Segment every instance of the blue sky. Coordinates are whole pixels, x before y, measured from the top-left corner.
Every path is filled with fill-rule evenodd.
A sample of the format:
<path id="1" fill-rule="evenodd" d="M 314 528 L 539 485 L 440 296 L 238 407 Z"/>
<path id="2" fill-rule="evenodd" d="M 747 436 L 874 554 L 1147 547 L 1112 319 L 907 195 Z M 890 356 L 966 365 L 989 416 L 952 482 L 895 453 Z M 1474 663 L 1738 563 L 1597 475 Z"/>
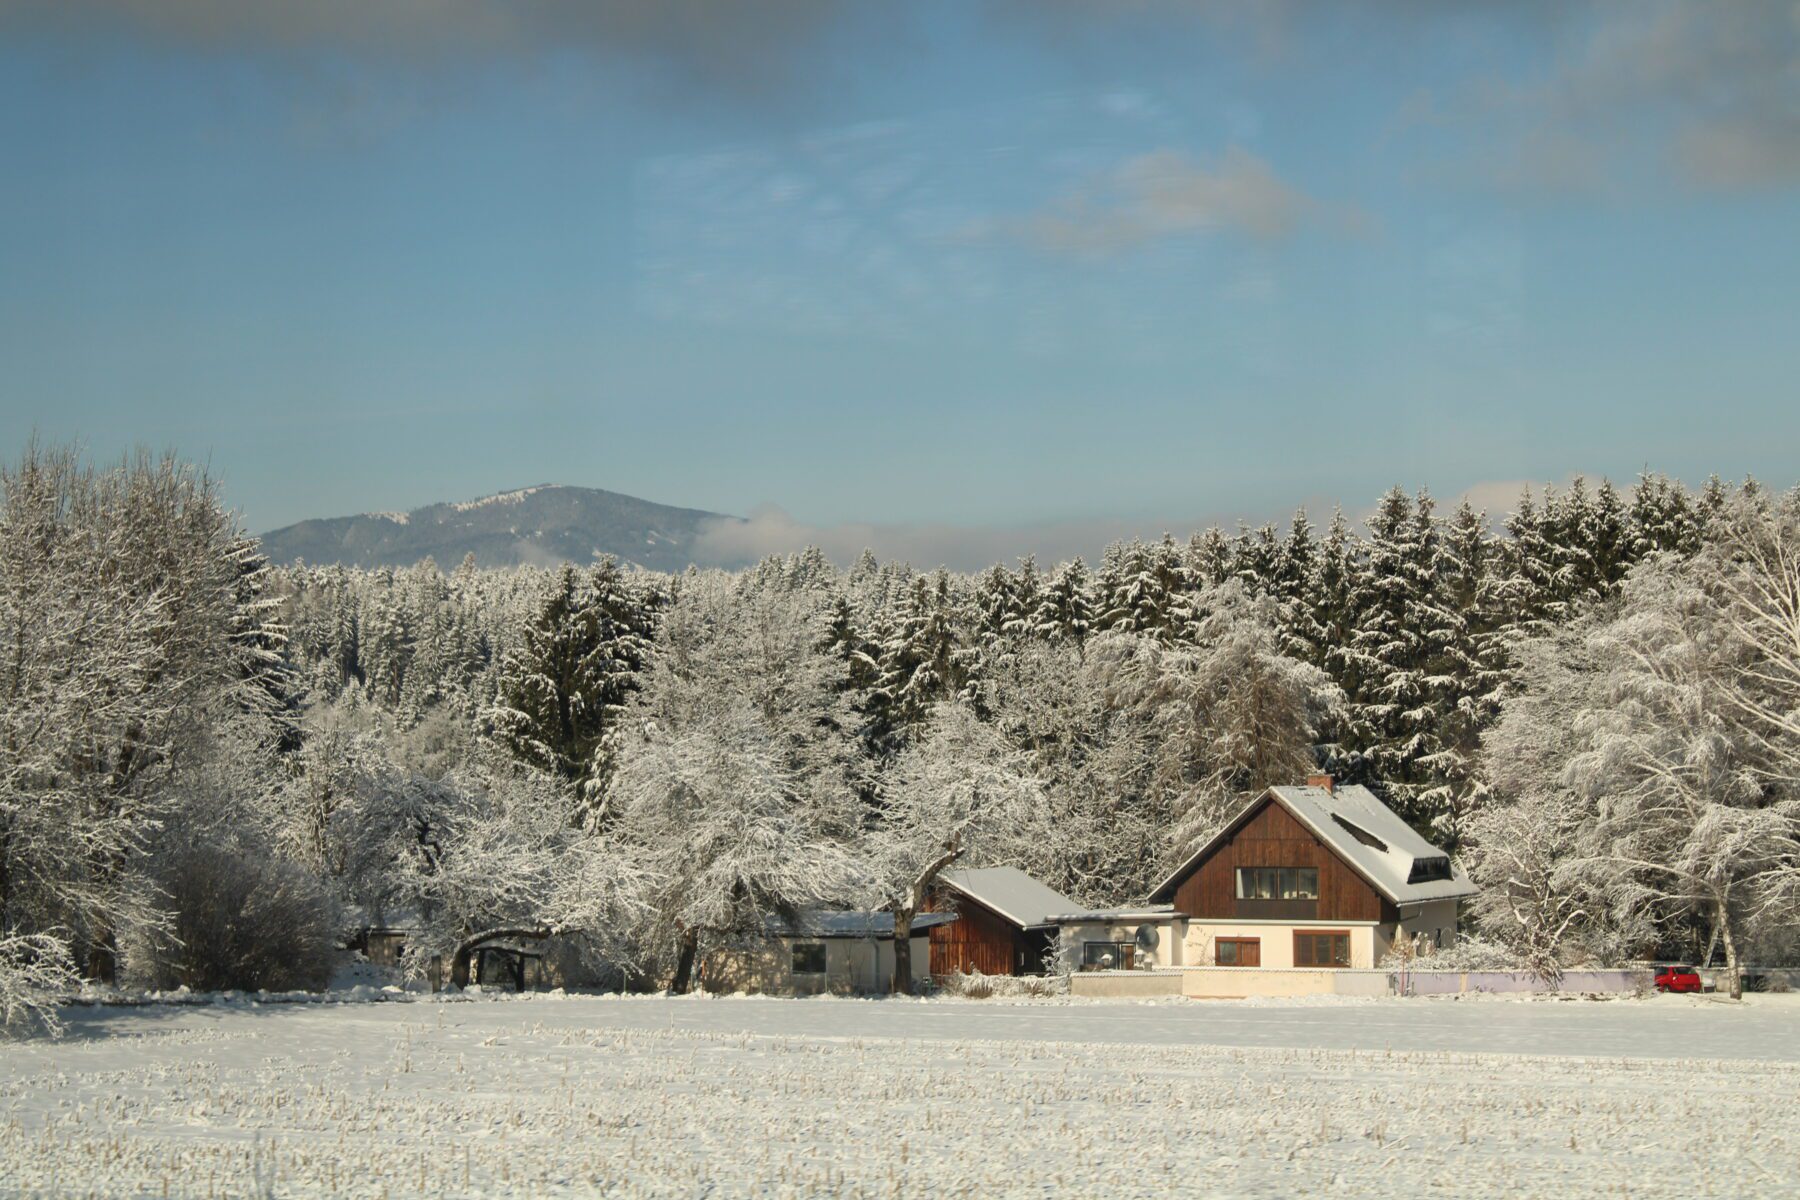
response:
<path id="1" fill-rule="evenodd" d="M 250 527 L 474 496 L 543 480 L 591 485 L 719 512 L 763 512 L 770 549 L 854 530 L 928 558 L 1067 551 L 1101 537 L 1342 503 L 1359 512 L 1390 482 L 1479 495 L 1499 512 L 1518 481 L 1661 468 L 1696 482 L 1712 471 L 1792 484 L 1800 451 L 1800 94 L 1800 19 L 1790 3 L 1211 4 L 1195 0 L 969 0 L 874 6 L 828 0 L 441 3 L 0 0 L 0 447 L 38 433 L 108 456 L 140 442 L 208 460 Z"/>

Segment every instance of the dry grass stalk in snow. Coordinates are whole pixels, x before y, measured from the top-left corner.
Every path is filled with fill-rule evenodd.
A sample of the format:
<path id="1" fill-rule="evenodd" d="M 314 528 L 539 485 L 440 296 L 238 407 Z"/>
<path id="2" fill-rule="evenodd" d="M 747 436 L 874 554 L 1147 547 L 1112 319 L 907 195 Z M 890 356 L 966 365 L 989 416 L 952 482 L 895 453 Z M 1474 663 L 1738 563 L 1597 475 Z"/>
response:
<path id="1" fill-rule="evenodd" d="M 795 1002 L 774 1010 L 734 1001 L 571 1001 L 200 1011 L 91 1023 L 69 1040 L 14 1046 L 0 1063 L 0 1193 L 204 1196 L 852 1196 L 1440 1195 L 1511 1197 L 1617 1195 L 1620 1178 L 1680 1178 L 1693 1195 L 1776 1195 L 1800 1190 L 1800 1113 L 1771 1099 L 1800 1090 L 1800 1062 L 1619 1060 L 1401 1052 L 813 1035 L 807 1028 L 888 1027 L 914 1016 L 947 1033 L 1002 1012 L 987 1007 Z M 1654 1039 L 1679 1012 L 1643 1005 L 1617 1011 Z M 761 1012 L 795 1032 L 757 1033 L 720 1026 Z M 1340 1011 L 1332 1019 L 1404 1016 L 1398 1004 Z M 1142 1007 L 1145 1030 L 1182 1015 Z"/>

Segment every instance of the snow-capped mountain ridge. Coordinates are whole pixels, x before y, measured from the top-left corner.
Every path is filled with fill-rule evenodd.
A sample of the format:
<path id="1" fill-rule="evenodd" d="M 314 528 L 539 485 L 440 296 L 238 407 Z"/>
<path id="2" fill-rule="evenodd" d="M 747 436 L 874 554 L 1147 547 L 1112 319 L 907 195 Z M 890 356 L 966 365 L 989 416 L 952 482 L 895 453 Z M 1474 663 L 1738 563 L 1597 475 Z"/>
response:
<path id="1" fill-rule="evenodd" d="M 740 565 L 709 560 L 698 540 L 704 522 L 737 520 L 708 512 L 663 505 L 615 492 L 569 485 L 543 483 L 464 501 L 437 502 L 405 512 L 384 511 L 304 521 L 263 534 L 264 549 L 272 561 L 371 567 L 410 565 L 429 557 L 448 571 L 472 554 L 481 566 L 547 565 L 567 561 L 586 564 L 603 553 L 650 569 L 676 571 L 690 565 Z"/>

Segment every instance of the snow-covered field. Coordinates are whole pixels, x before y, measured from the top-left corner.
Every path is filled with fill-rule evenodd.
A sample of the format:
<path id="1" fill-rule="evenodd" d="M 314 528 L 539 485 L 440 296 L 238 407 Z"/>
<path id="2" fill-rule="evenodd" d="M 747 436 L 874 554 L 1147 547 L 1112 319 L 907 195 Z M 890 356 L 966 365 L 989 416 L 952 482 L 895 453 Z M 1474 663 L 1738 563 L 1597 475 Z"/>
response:
<path id="1" fill-rule="evenodd" d="M 1389 1195 L 1432 1196 L 1793 1195 L 1800 1187 L 1800 997 L 1758 996 L 1740 1007 L 1706 1000 L 1057 1004 L 553 997 L 392 1004 L 182 1007 L 74 1011 L 66 1039 L 0 1045 L 0 1194 L 76 1196 L 912 1196 Z"/>

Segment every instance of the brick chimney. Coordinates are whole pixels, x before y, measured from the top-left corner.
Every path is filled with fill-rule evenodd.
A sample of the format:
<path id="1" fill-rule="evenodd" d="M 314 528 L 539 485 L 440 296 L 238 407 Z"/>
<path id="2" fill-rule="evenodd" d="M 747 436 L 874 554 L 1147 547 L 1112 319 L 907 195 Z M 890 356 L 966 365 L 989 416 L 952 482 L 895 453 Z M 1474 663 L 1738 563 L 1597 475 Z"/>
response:
<path id="1" fill-rule="evenodd" d="M 1334 792 L 1334 777 L 1329 774 L 1316 774 L 1307 776 L 1306 787 L 1319 788 L 1330 794 Z"/>

